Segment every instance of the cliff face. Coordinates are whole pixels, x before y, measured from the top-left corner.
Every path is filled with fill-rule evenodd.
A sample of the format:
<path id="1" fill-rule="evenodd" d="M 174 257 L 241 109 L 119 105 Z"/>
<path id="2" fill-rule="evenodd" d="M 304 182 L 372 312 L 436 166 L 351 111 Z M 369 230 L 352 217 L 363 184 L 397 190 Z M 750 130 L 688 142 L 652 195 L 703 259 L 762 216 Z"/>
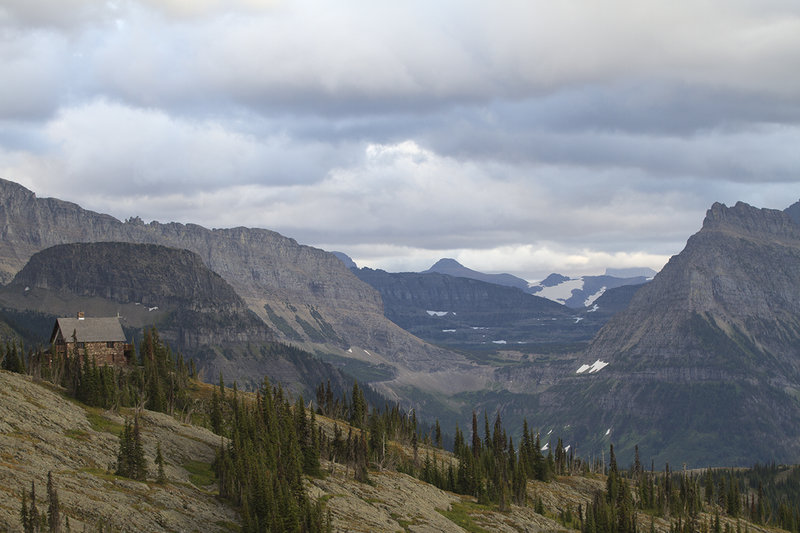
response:
<path id="1" fill-rule="evenodd" d="M 705 462 L 714 458 L 730 464 L 746 464 L 759 460 L 796 461 L 800 456 L 800 228 L 785 212 L 754 208 L 741 202 L 731 208 L 715 203 L 708 212 L 701 230 L 689 239 L 683 252 L 672 258 L 654 280 L 637 291 L 628 308 L 611 318 L 581 357 L 586 364 L 599 360 L 610 364 L 596 373 L 575 376 L 550 390 L 544 401 L 553 401 L 559 393 L 577 397 L 573 410 L 594 413 L 596 421 L 584 423 L 583 438 L 596 443 L 603 427 L 612 428 L 622 449 L 629 452 L 635 443 L 663 458 L 676 457 L 681 446 L 691 449 L 691 442 L 699 442 L 715 451 L 705 453 Z M 699 449 L 695 461 L 704 460 Z"/>
<path id="2" fill-rule="evenodd" d="M 136 218 L 122 223 L 113 217 L 85 210 L 75 204 L 51 198 L 39 199 L 30 191 L 12 182 L 0 180 L 0 273 L 7 283 L 35 252 L 54 245 L 77 242 L 124 242 L 157 244 L 194 251 L 209 268 L 224 278 L 244 300 L 248 307 L 271 327 L 280 340 L 298 342 L 307 346 L 325 344 L 324 351 L 336 346 L 343 352 L 352 346 L 357 346 L 380 354 L 394 364 L 417 371 L 435 370 L 463 364 L 463 358 L 445 350 L 428 345 L 385 319 L 379 293 L 360 281 L 332 254 L 307 246 L 268 230 L 240 228 L 210 230 L 197 225 L 153 222 L 146 224 Z"/>
<path id="3" fill-rule="evenodd" d="M 0 289 L 0 302 L 8 307 L 69 316 L 78 308 L 93 315 L 116 314 L 121 316 L 124 325 L 137 328 L 157 324 L 163 337 L 180 350 L 191 353 L 205 345 L 223 345 L 232 343 L 272 341 L 273 336 L 268 327 L 248 310 L 244 301 L 225 280 L 205 266 L 197 255 L 191 252 L 162 246 L 107 242 L 57 245 L 36 253 L 8 285 Z"/>
<path id="4" fill-rule="evenodd" d="M 124 243 L 77 243 L 50 247 L 33 255 L 26 265 L 10 283 L 9 288 L 23 287 L 72 292 L 79 296 L 95 296 L 109 299 L 122 303 L 138 303 L 142 305 L 184 307 L 195 311 L 226 312 L 246 310 L 245 302 L 226 281 L 205 266 L 198 255 L 193 252 L 156 245 Z"/>
<path id="5" fill-rule="evenodd" d="M 667 367 L 676 363 L 675 354 L 683 354 L 682 366 L 715 367 L 736 357 L 751 358 L 761 365 L 795 380 L 800 376 L 800 228 L 782 211 L 759 209 L 740 203 L 730 209 L 718 203 L 709 210 L 701 231 L 690 238 L 684 250 L 670 261 L 652 282 L 637 292 L 627 309 L 614 317 L 593 342 L 586 356 L 622 362 L 637 368 Z M 732 375 L 747 373 L 749 365 L 742 361 L 742 366 L 729 368 Z"/>

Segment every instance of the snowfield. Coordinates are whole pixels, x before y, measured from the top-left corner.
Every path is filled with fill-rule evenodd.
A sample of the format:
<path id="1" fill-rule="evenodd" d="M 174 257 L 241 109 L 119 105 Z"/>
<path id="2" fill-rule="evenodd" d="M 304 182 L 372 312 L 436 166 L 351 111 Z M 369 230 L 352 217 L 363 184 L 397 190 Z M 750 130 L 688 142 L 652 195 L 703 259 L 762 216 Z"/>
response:
<path id="1" fill-rule="evenodd" d="M 602 288 L 592 295 L 587 298 L 584 303 L 584 306 L 587 307 L 593 304 L 597 298 L 598 298 L 606 291 L 607 287 L 603 286 Z"/>
<path id="2" fill-rule="evenodd" d="M 586 364 L 581 365 L 576 371 L 577 374 L 582 374 L 588 371 L 589 374 L 598 372 L 610 364 L 598 359 L 594 363 L 590 365 Z"/>
<path id="3" fill-rule="evenodd" d="M 567 300 L 572 296 L 572 290 L 582 290 L 584 283 L 584 279 L 571 279 L 553 287 L 543 287 L 541 291 L 537 292 L 535 296 L 540 296 L 563 304 Z"/>

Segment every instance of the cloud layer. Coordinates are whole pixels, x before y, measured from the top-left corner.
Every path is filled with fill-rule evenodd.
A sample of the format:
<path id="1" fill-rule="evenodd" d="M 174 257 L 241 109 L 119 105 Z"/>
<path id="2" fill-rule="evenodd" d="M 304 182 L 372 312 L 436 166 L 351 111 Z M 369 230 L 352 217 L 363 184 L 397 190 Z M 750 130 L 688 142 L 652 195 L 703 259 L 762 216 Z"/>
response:
<path id="1" fill-rule="evenodd" d="M 533 280 L 555 270 L 569 274 L 601 272 L 606 266 L 661 266 L 699 227 L 706 209 L 716 200 L 783 209 L 800 197 L 800 7 L 789 1 L 702 0 L 688 5 L 655 1 L 373 2 L 122 0 L 64 0 L 56 11 L 46 0 L 8 0 L 0 10 L 0 175 L 28 186 L 40 196 L 58 196 L 116 216 L 199 223 L 211 227 L 245 225 L 271 228 L 305 243 L 347 252 L 360 264 L 392 270 L 422 270 L 444 255 L 455 257 L 474 269 L 511 272 Z"/>

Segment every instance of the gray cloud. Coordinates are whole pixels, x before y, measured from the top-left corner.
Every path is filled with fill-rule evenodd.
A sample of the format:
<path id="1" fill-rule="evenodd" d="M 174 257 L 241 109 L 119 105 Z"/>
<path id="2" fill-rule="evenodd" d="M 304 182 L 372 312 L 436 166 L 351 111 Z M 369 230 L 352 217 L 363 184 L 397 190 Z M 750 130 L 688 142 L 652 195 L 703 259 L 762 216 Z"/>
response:
<path id="1" fill-rule="evenodd" d="M 781 209 L 800 197 L 800 69 L 800 8 L 793 1 L 704 1 L 687 5 L 659 2 L 469 2 L 337 3 L 261 1 L 73 0 L 56 11 L 43 0 L 10 1 L 0 6 L 0 67 L 7 76 L 0 88 L 0 174 L 29 186 L 41 196 L 58 196 L 116 216 L 201 223 L 209 226 L 262 225 L 307 243 L 340 249 L 375 266 L 430 265 L 438 254 L 459 257 L 482 269 L 535 273 L 635 265 L 638 260 L 658 268 L 698 227 L 710 203 L 743 201 Z"/>

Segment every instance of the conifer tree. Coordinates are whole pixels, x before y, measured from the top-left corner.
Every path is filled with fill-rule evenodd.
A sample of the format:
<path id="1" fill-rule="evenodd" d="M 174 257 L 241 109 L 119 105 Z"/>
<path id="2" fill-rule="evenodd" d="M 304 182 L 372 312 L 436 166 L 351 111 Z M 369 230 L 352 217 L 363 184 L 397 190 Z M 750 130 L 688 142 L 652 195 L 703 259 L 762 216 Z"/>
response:
<path id="1" fill-rule="evenodd" d="M 52 533 L 60 533 L 61 529 L 61 522 L 58 495 L 54 485 L 51 470 L 48 474 L 47 490 L 48 498 L 48 517 L 49 531 Z"/>
<path id="2" fill-rule="evenodd" d="M 35 484 L 34 480 L 31 483 L 31 505 L 29 510 L 28 519 L 28 523 L 29 531 L 34 532 L 38 532 L 40 529 L 40 518 L 36 503 Z"/>
<path id="3" fill-rule="evenodd" d="M 223 421 L 220 398 L 216 388 L 213 388 L 211 403 L 210 422 L 212 431 L 218 435 L 222 435 L 223 429 Z"/>
<path id="4" fill-rule="evenodd" d="M 359 428 L 363 428 L 366 411 L 366 404 L 364 398 L 357 381 L 354 381 L 352 392 L 351 405 L 351 412 L 350 421 L 353 426 Z"/>
<path id="5" fill-rule="evenodd" d="M 144 481 L 147 475 L 147 464 L 141 440 L 139 417 L 134 417 L 133 436 L 133 449 L 132 453 L 133 479 Z"/>
<path id="6" fill-rule="evenodd" d="M 166 478 L 164 468 L 164 461 L 161 449 L 160 440 L 157 443 L 157 449 L 155 461 L 158 469 L 157 472 L 157 483 L 162 484 L 166 483 Z"/>
<path id="7" fill-rule="evenodd" d="M 481 448 L 481 443 L 478 431 L 477 416 L 475 411 L 473 409 L 472 416 L 472 449 L 473 455 L 476 460 L 480 454 Z"/>
<path id="8" fill-rule="evenodd" d="M 22 500 L 20 516 L 21 521 L 24 533 L 30 533 L 32 530 L 30 523 L 30 518 L 28 506 L 27 501 L 27 493 L 23 488 L 22 495 Z"/>
<path id="9" fill-rule="evenodd" d="M 463 435 L 457 423 L 456 423 L 454 439 L 453 446 L 453 452 L 456 457 L 460 457 L 465 444 Z"/>

